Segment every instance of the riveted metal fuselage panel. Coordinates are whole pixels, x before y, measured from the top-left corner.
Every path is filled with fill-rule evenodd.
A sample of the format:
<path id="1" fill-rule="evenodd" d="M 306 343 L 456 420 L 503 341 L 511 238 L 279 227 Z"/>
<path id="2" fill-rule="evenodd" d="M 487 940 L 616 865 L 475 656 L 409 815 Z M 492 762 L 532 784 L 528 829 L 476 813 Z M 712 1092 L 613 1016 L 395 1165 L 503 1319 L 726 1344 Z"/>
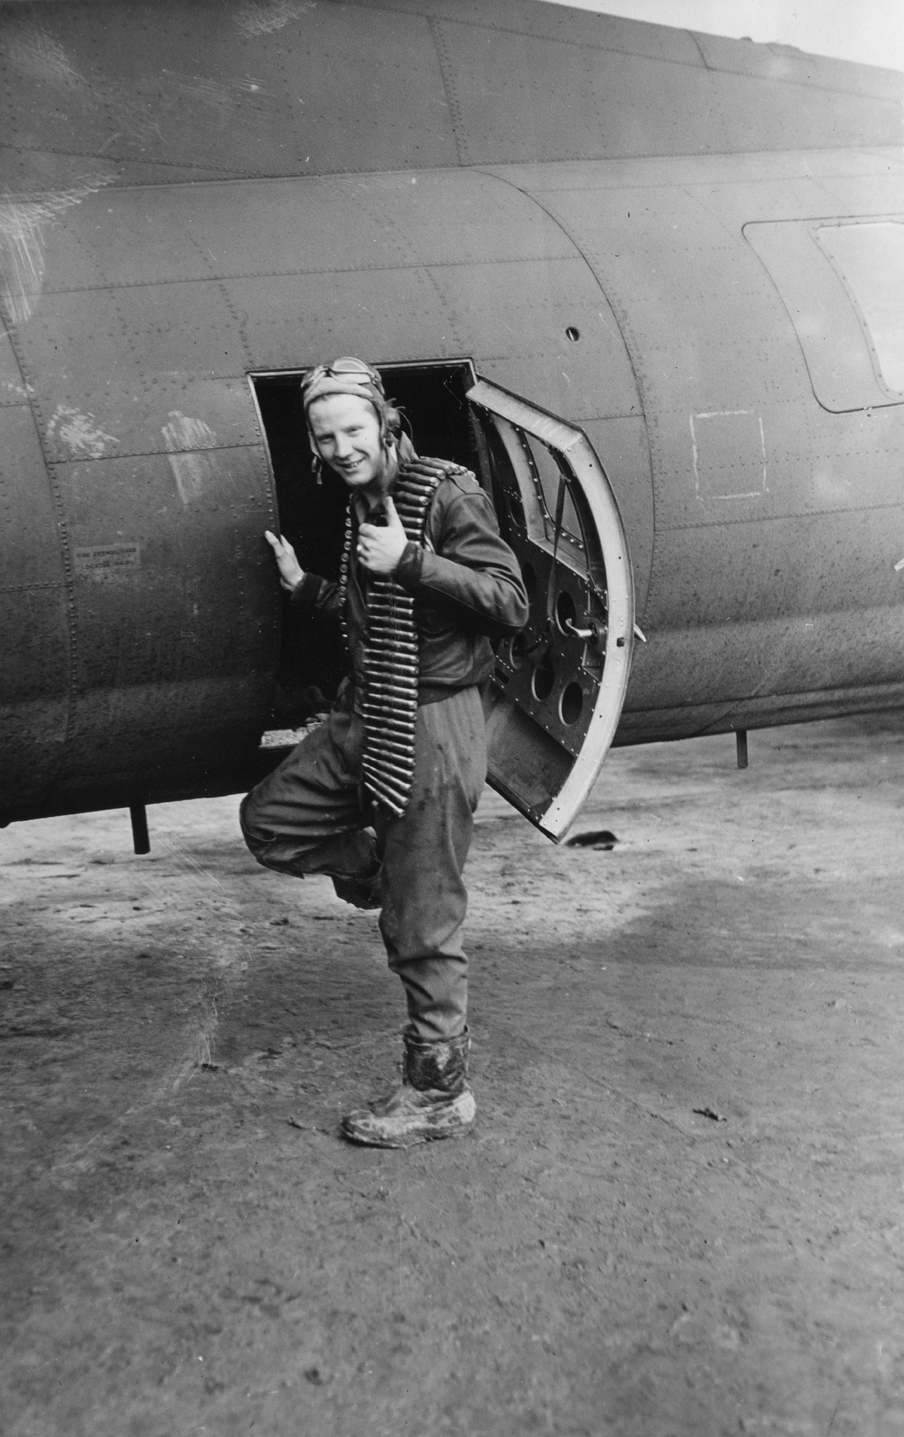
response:
<path id="1" fill-rule="evenodd" d="M 824 318 L 859 348 L 852 374 L 870 366 L 870 340 L 817 243 L 801 253 L 799 234 L 814 218 L 904 214 L 904 172 L 899 155 L 855 156 L 746 157 L 740 176 L 720 158 L 669 165 L 662 161 L 569 169 L 519 167 L 516 178 L 562 225 L 589 259 L 615 312 L 635 368 L 652 464 L 655 515 L 649 588 L 638 594 L 638 619 L 650 643 L 637 650 L 618 739 L 625 742 L 762 722 L 773 698 L 777 713 L 805 716 L 810 691 L 816 714 L 831 689 L 838 710 L 851 711 L 883 685 L 888 705 L 900 703 L 904 607 L 898 562 L 904 541 L 900 478 L 904 431 L 904 406 L 886 394 L 880 408 L 866 407 L 853 385 L 848 410 L 829 411 L 819 400 L 787 300 L 744 231 L 780 215 L 791 259 L 824 270 L 835 307 Z M 637 520 L 626 525 L 634 549 Z"/>
<path id="2" fill-rule="evenodd" d="M 636 651 L 617 743 L 901 704 L 903 527 L 900 482 L 904 405 L 867 406 L 835 376 L 827 402 L 807 353 L 806 316 L 792 315 L 795 272 L 811 264 L 847 348 L 871 342 L 826 252 L 800 229 L 812 222 L 903 217 L 900 75 L 518 0 L 414 0 L 293 7 L 110 1 L 102 5 L 0 6 L 0 391 L 4 670 L 0 698 L 4 768 L 0 818 L 224 790 L 251 780 L 275 685 L 282 605 L 262 528 L 278 523 L 269 458 L 248 376 L 356 351 L 381 364 L 463 363 L 585 430 L 617 496 L 631 550 L 638 617 L 650 643 Z"/>

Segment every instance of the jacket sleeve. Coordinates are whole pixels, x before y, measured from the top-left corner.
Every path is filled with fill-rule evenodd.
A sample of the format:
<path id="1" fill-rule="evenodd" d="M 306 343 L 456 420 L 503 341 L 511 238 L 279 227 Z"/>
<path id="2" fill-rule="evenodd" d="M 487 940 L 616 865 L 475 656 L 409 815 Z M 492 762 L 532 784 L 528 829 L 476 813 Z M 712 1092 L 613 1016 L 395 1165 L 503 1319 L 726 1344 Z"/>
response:
<path id="1" fill-rule="evenodd" d="M 442 506 L 434 539 L 435 552 L 409 542 L 395 573 L 395 578 L 413 596 L 460 623 L 462 627 L 497 639 L 518 633 L 528 620 L 528 602 L 516 556 L 499 535 L 496 517 L 488 496 L 475 485 L 473 490 L 454 487 L 451 499 Z"/>
<path id="2" fill-rule="evenodd" d="M 292 591 L 289 597 L 292 615 L 305 619 L 324 619 L 327 623 L 339 621 L 339 585 L 328 581 L 312 573 L 306 572 Z"/>

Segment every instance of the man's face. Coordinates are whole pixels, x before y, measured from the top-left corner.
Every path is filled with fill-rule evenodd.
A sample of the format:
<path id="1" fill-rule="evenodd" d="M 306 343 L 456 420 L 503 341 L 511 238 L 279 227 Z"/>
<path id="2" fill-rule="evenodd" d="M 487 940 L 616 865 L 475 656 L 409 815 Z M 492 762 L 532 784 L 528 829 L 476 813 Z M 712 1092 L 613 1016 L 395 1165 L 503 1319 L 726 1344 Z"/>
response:
<path id="1" fill-rule="evenodd" d="M 357 396 L 340 394 L 326 396 L 311 403 L 308 413 L 308 422 L 321 458 L 353 490 L 378 492 L 383 474 L 383 452 L 381 444 L 380 424 L 373 406 L 368 400 Z"/>

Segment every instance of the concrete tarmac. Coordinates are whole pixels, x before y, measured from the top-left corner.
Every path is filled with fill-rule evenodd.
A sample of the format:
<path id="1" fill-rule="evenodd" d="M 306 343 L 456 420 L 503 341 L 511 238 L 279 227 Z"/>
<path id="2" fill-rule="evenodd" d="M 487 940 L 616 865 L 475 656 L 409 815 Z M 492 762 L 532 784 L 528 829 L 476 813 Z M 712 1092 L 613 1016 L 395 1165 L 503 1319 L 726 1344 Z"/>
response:
<path id="1" fill-rule="evenodd" d="M 403 1017 L 400 984 L 387 972 L 374 916 L 345 908 L 325 880 L 294 881 L 259 869 L 242 847 L 231 798 L 151 809 L 151 855 L 132 856 L 126 813 L 94 814 L 11 827 L 0 835 L 0 1080 L 2 1084 L 2 1419 L 7 1437 L 604 1437 L 717 1437 L 745 1433 L 821 1437 L 900 1437 L 904 1432 L 904 928 L 902 905 L 904 720 L 832 722 L 750 734 L 751 768 L 738 772 L 730 736 L 612 752 L 575 832 L 612 832 L 615 846 L 553 847 L 492 794 L 483 805 L 469 868 L 476 1129 L 468 1138 L 397 1152 L 351 1148 L 336 1136 L 340 1113 L 393 1083 Z"/>

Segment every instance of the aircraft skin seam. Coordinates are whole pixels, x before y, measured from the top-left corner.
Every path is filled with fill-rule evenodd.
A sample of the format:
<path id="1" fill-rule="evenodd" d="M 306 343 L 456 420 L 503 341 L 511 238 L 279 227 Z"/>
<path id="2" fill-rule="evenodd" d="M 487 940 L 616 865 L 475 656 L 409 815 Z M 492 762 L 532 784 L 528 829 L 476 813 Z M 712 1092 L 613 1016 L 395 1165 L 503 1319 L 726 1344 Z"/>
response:
<path id="1" fill-rule="evenodd" d="M 871 155 L 883 160 L 894 159 L 896 169 L 901 169 L 900 146 L 870 143 L 862 146 L 831 143 L 822 146 L 811 144 L 806 147 L 778 147 L 766 150 L 715 150 L 678 152 L 665 155 L 658 151 L 582 155 L 568 154 L 548 157 L 539 162 L 492 160 L 390 170 L 370 168 L 299 172 L 287 170 L 269 173 L 262 170 L 242 169 L 203 174 L 200 178 L 187 174 L 178 180 L 130 181 L 124 184 L 110 183 L 116 193 L 141 193 L 155 189 L 172 190 L 183 185 L 198 190 L 205 186 L 257 183 L 278 184 L 335 180 L 340 181 L 371 175 L 446 175 L 460 173 L 481 173 L 500 177 L 497 172 L 504 169 L 545 168 L 560 165 L 609 165 L 654 162 L 679 163 L 683 160 L 723 160 L 732 161 L 777 155 L 821 155 L 829 153 Z M 640 181 L 634 184 L 600 185 L 599 189 L 666 189 L 674 187 L 669 181 L 648 182 Z M 164 167 L 169 162 L 136 160 L 131 156 L 104 156 L 114 163 Z M 41 147 L 33 152 L 88 159 L 97 158 L 94 152 L 77 152 Z M 821 179 L 862 178 L 859 172 L 834 171 L 831 175 L 815 177 Z M 0 151 L 5 149 L 15 154 L 32 152 L 29 147 L 0 144 Z M 192 166 L 178 164 L 180 170 L 198 169 L 211 170 L 212 166 Z M 759 180 L 745 176 L 744 183 L 773 183 L 770 179 Z M 537 193 L 548 191 L 542 184 L 537 186 Z M 689 183 L 702 186 L 709 182 L 702 180 Z M 715 182 L 729 185 L 729 179 Z M 24 191 L 18 198 L 29 198 Z"/>
<path id="2" fill-rule="evenodd" d="M 33 592 L 41 590 L 65 590 L 66 586 L 64 579 L 57 581 L 44 581 L 9 585 L 5 584 L 0 585 L 0 593 Z"/>
<path id="3" fill-rule="evenodd" d="M 214 269 L 210 252 L 189 229 L 187 233 L 187 237 L 194 251 L 199 257 L 207 272 L 206 277 L 215 281 L 221 280 L 222 276 Z"/>
<path id="4" fill-rule="evenodd" d="M 643 407 L 643 397 L 635 364 L 626 341 L 622 327 L 622 318 L 617 312 L 603 283 L 587 252 L 583 248 L 578 240 L 565 225 L 561 218 L 533 192 L 522 187 L 506 176 L 493 175 L 514 188 L 542 210 L 565 236 L 589 270 L 599 290 L 618 322 L 620 332 L 628 357 L 637 391 L 640 408 L 639 414 L 630 416 L 642 418 L 646 423 L 646 417 Z M 490 172 L 481 168 L 480 173 Z"/>
<path id="5" fill-rule="evenodd" d="M 55 288 L 47 286 L 41 291 L 45 295 L 71 295 L 95 293 L 108 293 L 192 284 L 220 284 L 250 279 L 315 278 L 322 276 L 365 273 L 374 275 L 411 270 L 451 270 L 483 265 L 494 267 L 523 264 L 541 265 L 550 261 L 546 257 L 514 259 L 485 259 L 418 262 L 408 261 L 390 265 L 355 266 L 339 269 L 264 270 L 224 274 L 219 276 L 129 281 Z M 551 262 L 575 262 L 575 255 L 553 256 Z"/>
<path id="6" fill-rule="evenodd" d="M 681 737 L 693 737 L 711 730 L 711 724 L 721 723 L 733 714 L 740 714 L 745 705 L 754 705 L 760 700 L 776 699 L 804 701 L 798 706 L 804 707 L 807 700 L 821 697 L 826 700 L 854 692 L 860 695 L 867 694 L 874 698 L 904 693 L 904 686 L 899 679 L 890 679 L 885 683 L 866 685 L 854 683 L 843 685 L 797 689 L 760 690 L 745 697 L 736 695 L 720 702 L 690 701 L 686 703 L 657 706 L 646 705 L 631 709 L 626 701 L 622 713 L 636 718 L 644 716 L 699 711 L 706 708 L 719 709 L 707 722 L 706 726 Z M 882 711 L 869 707 L 859 709 L 845 710 L 844 718 L 858 712 L 871 713 Z M 747 727 L 770 727 L 771 722 L 758 725 L 751 723 Z M 900 705 L 896 703 L 889 703 L 888 707 L 896 712 Z M 659 742 L 656 738 L 630 742 Z M 813 720 L 801 719 L 805 723 Z"/>
<path id="7" fill-rule="evenodd" d="M 378 7 L 382 12 L 408 16 L 416 15 L 430 23 L 435 20 L 442 24 L 453 24 L 462 29 L 484 30 L 494 34 L 511 34 L 523 39 L 531 39 L 555 45 L 567 45 L 580 50 L 593 50 L 633 58 L 640 61 L 745 78 L 763 83 L 795 86 L 809 90 L 818 89 L 831 93 L 846 94 L 869 100 L 886 101 L 891 107 L 899 102 L 891 95 L 833 84 L 821 83 L 810 78 L 776 77 L 745 69 L 709 63 L 703 55 L 696 32 L 676 27 L 656 26 L 655 28 L 675 31 L 691 40 L 700 58 L 699 66 L 688 61 L 599 43 L 590 40 L 537 34 L 525 28 L 519 29 L 499 24 L 485 24 L 476 19 L 461 20 L 453 15 L 431 15 L 424 12 L 399 9 L 389 4 L 383 4 Z M 827 62 L 834 65 L 848 64 L 858 69 L 876 69 L 881 74 L 898 76 L 896 71 L 801 51 L 793 57 L 798 63 L 810 61 L 815 67 Z"/>
<path id="8" fill-rule="evenodd" d="M 87 456 L 63 459 L 46 459 L 47 464 L 56 468 L 82 464 L 115 460 L 161 457 L 169 457 L 181 454 L 209 455 L 240 450 L 260 450 L 264 447 L 261 441 L 245 441 L 231 444 L 218 444 L 211 446 L 199 446 L 194 448 L 170 449 L 147 449 L 139 451 L 116 451 L 105 455 Z M 240 378 L 245 379 L 244 373 Z"/>
<path id="9" fill-rule="evenodd" d="M 217 276 L 215 280 L 216 285 L 239 336 L 245 362 L 245 375 L 252 366 L 252 356 L 247 334 L 247 320 L 241 317 L 237 311 L 232 297 L 229 292 L 227 277 Z"/>
<path id="10" fill-rule="evenodd" d="M 756 524 L 781 524 L 798 520 L 804 521 L 847 513 L 857 513 L 904 512 L 904 504 L 900 500 L 870 504 L 862 502 L 862 496 L 858 496 L 857 504 L 840 504 L 835 507 L 783 512 L 779 514 L 760 514 L 756 516 Z M 725 528 L 751 524 L 751 515 L 747 513 L 743 515 L 720 517 L 707 522 L 664 525 L 659 528 L 658 533 L 673 534 L 693 530 Z M 746 496 L 721 496 L 721 503 L 735 503 L 742 499 L 754 502 Z M 758 501 L 763 496 L 759 493 L 755 497 Z"/>
<path id="11" fill-rule="evenodd" d="M 55 770 L 47 780 L 52 786 L 56 781 L 60 766 L 76 732 L 76 680 L 79 652 L 79 640 L 71 539 L 67 516 L 58 484 L 51 471 L 46 440 L 47 425 L 42 414 L 35 387 L 30 382 L 19 344 L 16 326 L 11 326 L 1 313 L 0 318 L 16 363 L 22 383 L 29 397 L 28 404 L 37 441 L 45 466 L 52 510 L 55 517 L 64 580 L 55 585 L 66 595 L 66 628 L 67 632 L 66 663 L 66 710 L 65 731 Z"/>
<path id="12" fill-rule="evenodd" d="M 605 302 L 611 311 L 616 322 L 635 386 L 639 408 L 638 412 L 629 416 L 642 421 L 647 435 L 649 430 L 639 372 L 631 346 L 628 341 L 630 326 L 623 306 L 615 303 L 606 288 L 596 267 L 579 241 L 558 215 L 533 192 L 522 188 L 506 176 L 495 176 L 516 189 L 539 207 L 568 239 L 587 266 Z M 643 623 L 648 606 L 652 588 L 658 527 L 656 520 L 656 491 L 652 452 L 648 441 L 647 453 L 649 458 L 652 489 L 654 539 L 650 571 L 645 594 L 641 597 L 635 593 L 635 608 L 638 622 Z"/>
<path id="13" fill-rule="evenodd" d="M 121 459 L 166 456 L 175 453 L 213 454 L 244 450 L 256 450 L 264 447 L 260 440 L 245 440 L 176 450 L 161 448 L 145 449 L 138 451 L 116 451 L 109 454 L 60 459 L 47 459 L 47 463 L 59 467 L 64 465 L 97 462 L 109 459 Z M 578 425 L 619 420 L 642 422 L 643 416 L 638 410 L 576 416 L 573 422 Z M 250 374 L 256 377 L 268 377 L 272 372 L 256 368 L 235 375 L 219 377 L 238 383 L 244 383 Z M 421 362 L 418 356 L 412 355 L 392 363 L 402 365 L 417 365 Z M 507 355 L 487 353 L 483 356 L 484 362 L 506 359 Z M 273 374 L 300 374 L 304 371 L 300 369 L 273 371 Z M 528 352 L 523 357 L 531 358 L 536 356 Z M 30 407 L 23 401 L 23 405 L 6 407 Z"/>
<path id="14" fill-rule="evenodd" d="M 769 186 L 776 182 L 774 176 L 766 177 L 744 174 L 741 178 L 724 176 L 686 180 L 618 180 L 597 185 L 581 184 L 581 193 L 594 193 L 673 190 L 679 189 L 698 200 L 697 191 L 709 192 L 722 188 Z M 795 150 L 745 151 L 738 154 L 709 152 L 692 156 L 698 160 L 759 160 L 770 159 L 777 155 L 807 157 L 828 152 L 809 147 Z M 876 177 L 873 171 L 865 172 L 855 167 L 849 170 L 834 169 L 830 172 L 815 174 L 808 172 L 782 178 L 787 182 L 806 180 L 819 188 L 835 180 L 851 180 L 857 182 Z M 882 160 L 895 159 L 895 170 L 904 168 L 898 156 L 900 146 L 857 149 L 852 145 L 838 152 L 840 158 L 871 153 Z M 539 182 L 531 193 L 562 193 L 565 187 Z M 602 165 L 631 163 L 631 161 L 605 159 L 568 162 L 578 165 Z M 520 169 L 533 167 L 520 162 L 513 162 L 509 165 L 493 165 L 489 172 L 496 174 L 505 168 Z M 659 163 L 678 163 L 691 157 L 686 155 L 656 156 Z M 778 222 L 771 219 L 746 221 L 745 224 Z M 541 161 L 535 168 L 544 168 L 548 164 L 564 163 Z M 636 157 L 638 165 L 646 162 L 646 157 Z M 828 218 L 838 219 L 834 211 Z"/>
<path id="15" fill-rule="evenodd" d="M 431 17 L 428 24 L 442 80 L 452 128 L 452 135 L 459 166 L 466 165 L 467 138 L 464 126 L 461 107 L 454 84 L 445 39 L 441 27 L 441 21 Z"/>
<path id="16" fill-rule="evenodd" d="M 872 156 L 884 162 L 892 161 L 894 170 L 904 170 L 899 146 L 866 145 L 862 147 L 830 145 L 823 147 L 809 145 L 805 148 L 731 152 L 713 151 L 663 155 L 658 153 L 582 158 L 567 156 L 537 162 L 513 161 L 493 161 L 470 164 L 422 167 L 409 170 L 349 170 L 325 172 L 266 174 L 262 172 L 245 171 L 178 182 L 197 190 L 210 186 L 259 184 L 280 185 L 308 182 L 341 181 L 362 175 L 416 175 L 439 178 L 458 173 L 481 174 L 513 183 L 502 171 L 541 170 L 563 164 L 609 166 L 652 161 L 671 164 L 689 159 L 737 161 L 739 157 L 751 161 L 776 155 L 805 157 L 836 152 L 840 161 L 851 155 Z M 669 190 L 679 187 L 690 193 L 697 189 L 737 185 L 737 178 L 701 179 L 688 181 L 654 180 L 620 181 L 581 187 L 589 193 L 616 190 Z M 114 184 L 111 193 L 142 194 L 152 189 L 174 190 L 178 185 L 167 180 L 145 183 Z M 841 179 L 859 180 L 872 177 L 855 168 L 850 170 L 836 169 L 826 174 L 800 176 L 817 183 Z M 513 186 L 529 196 L 560 192 L 561 187 L 544 184 L 539 178 L 536 186 L 529 191 Z M 774 178 L 743 175 L 743 184 L 768 186 L 776 183 Z M 348 270 L 274 272 L 280 274 L 357 272 L 358 266 Z M 4 197 L 28 201 L 33 197 L 27 192 Z M 187 283 L 191 280 L 172 279 L 137 283 Z M 259 272 L 253 271 L 231 277 L 259 277 Z M 70 292 L 66 290 L 54 290 L 45 286 L 44 292 Z M 0 144 L 0 150 L 17 148 Z M 387 266 L 374 266 L 375 271 Z M 42 151 L 63 154 L 68 152 Z"/>
<path id="17" fill-rule="evenodd" d="M 697 33 L 689 30 L 685 32 L 691 39 L 700 57 L 703 68 L 707 70 L 715 69 L 709 63 Z M 733 74 L 738 72 L 729 72 Z"/>
<path id="18" fill-rule="evenodd" d="M 577 158 L 573 155 L 536 161 L 507 160 L 454 164 L 435 164 L 385 169 L 345 169 L 333 171 L 280 171 L 271 173 L 252 169 L 229 170 L 183 181 L 200 190 L 207 186 L 254 182 L 273 184 L 301 181 L 351 181 L 363 174 L 406 177 L 413 173 L 424 176 L 444 176 L 461 170 L 494 174 L 498 169 L 543 170 L 563 164 L 604 166 L 647 161 L 670 164 L 688 159 L 705 162 L 720 159 L 736 164 L 739 159 L 752 162 L 776 155 L 802 155 L 836 153 L 840 162 L 854 155 L 861 157 L 871 156 L 899 171 L 904 168 L 900 144 L 882 144 L 877 142 L 842 144 L 835 141 L 824 146 L 812 144 L 786 149 L 669 152 L 653 151 L 648 156 L 633 152 L 627 155 Z M 32 151 L 27 145 L 11 145 L 0 142 L 0 152 L 54 154 L 75 158 L 97 158 L 94 154 L 40 147 Z M 120 185 L 110 179 L 115 191 L 142 193 L 150 189 L 171 189 L 174 185 L 169 180 L 131 181 Z M 861 169 L 833 171 L 831 175 L 804 175 L 815 180 L 840 177 L 865 178 Z M 619 180 L 618 187 L 669 187 L 666 181 L 639 182 L 636 186 Z M 744 184 L 770 184 L 775 177 L 760 178 L 746 173 L 741 177 Z M 4 198 L 26 200 L 33 197 L 31 192 L 9 192 Z M 145 163 L 150 167 L 166 167 L 163 161 L 137 161 L 127 158 L 124 163 Z M 210 166 L 179 164 L 180 169 L 214 169 Z M 698 180 L 683 180 L 683 184 L 700 185 L 710 183 L 705 177 Z"/>
<path id="19" fill-rule="evenodd" d="M 251 172 L 194 161 L 177 161 L 162 159 L 148 160 L 137 158 L 130 154 L 117 155 L 105 149 L 103 157 L 113 163 L 144 164 L 150 167 L 173 168 L 188 171 L 206 170 L 216 172 L 226 178 L 241 178 Z M 44 145 L 30 145 L 24 142 L 13 144 L 0 141 L 0 150 L 9 150 L 15 154 L 24 153 L 56 155 L 68 158 L 89 160 L 100 158 L 96 150 L 74 150 Z M 297 177 L 295 172 L 286 172 L 286 177 Z M 191 178 L 186 177 L 185 183 L 196 183 Z M 353 171 L 344 171 L 340 173 L 356 173 Z M 145 188 L 137 184 L 134 188 Z"/>
<path id="20" fill-rule="evenodd" d="M 520 29 L 495 22 L 484 23 L 475 17 L 464 20 L 452 13 L 438 14 L 399 8 L 389 4 L 381 4 L 377 7 L 381 13 L 391 13 L 408 17 L 416 16 L 427 21 L 428 25 L 435 23 L 456 25 L 460 29 L 469 29 L 487 31 L 492 34 L 510 34 L 522 39 L 530 39 L 555 45 L 559 44 L 582 50 L 590 49 L 623 56 L 693 69 L 708 68 L 702 60 L 700 67 L 685 60 L 677 60 L 667 56 L 650 55 L 645 52 L 631 50 L 621 46 L 607 45 L 584 38 L 573 39 L 566 35 L 553 36 L 532 31 L 526 27 Z M 693 33 L 676 27 L 657 26 L 653 28 L 673 30 L 693 38 Z"/>
<path id="21" fill-rule="evenodd" d="M 397 223 L 394 204 L 391 198 L 379 193 L 373 193 L 359 203 L 367 210 L 369 217 L 376 219 L 389 237 L 396 256 L 405 259 L 404 268 L 413 268 L 422 272 L 437 298 L 445 319 L 447 333 L 460 351 L 464 352 L 468 347 L 462 339 L 455 316 L 455 303 L 450 304 L 448 297 L 444 292 L 434 271 L 442 267 L 423 263 L 415 246 Z M 349 198 L 343 189 L 339 194 L 344 198 Z"/>
<path id="22" fill-rule="evenodd" d="M 399 259 L 396 263 L 344 266 L 340 268 L 322 267 L 307 269 L 267 269 L 173 278 L 117 281 L 99 284 L 80 284 L 68 286 L 43 286 L 41 294 L 113 293 L 126 290 L 135 290 L 193 284 L 222 284 L 238 280 L 316 277 L 326 275 L 394 273 L 405 270 L 452 270 L 476 266 L 543 265 L 550 263 L 575 263 L 579 259 L 573 252 L 558 255 L 528 256 L 523 257 L 454 259 L 424 261 Z"/>
<path id="23" fill-rule="evenodd" d="M 415 174 L 423 178 L 444 178 L 451 174 L 483 175 L 504 180 L 532 198 L 542 194 L 562 194 L 564 186 L 545 183 L 539 178 L 529 191 L 524 190 L 505 174 L 506 170 L 540 169 L 561 164 L 588 165 L 644 164 L 649 159 L 678 165 L 686 159 L 736 160 L 739 156 L 726 152 L 708 152 L 704 155 L 634 156 L 575 160 L 563 159 L 540 162 L 536 165 L 520 162 L 479 164 L 403 171 L 360 171 L 360 175 Z M 714 188 L 765 187 L 775 184 L 775 177 L 744 176 L 741 180 L 723 177 L 676 181 L 671 179 L 603 182 L 597 185 L 581 184 L 581 193 L 668 191 L 679 189 L 697 199 L 696 191 L 711 192 Z M 191 182 L 193 191 L 204 186 L 270 184 L 281 186 L 291 183 L 341 181 L 350 172 L 336 172 L 331 174 L 287 175 L 251 175 L 225 180 L 215 179 Z M 876 177 L 854 168 L 848 170 L 834 169 L 830 172 L 786 177 L 790 180 L 804 179 L 820 187 L 837 180 L 859 181 Z M 318 270 L 240 271 L 225 277 L 259 277 L 265 275 L 361 272 L 361 265 L 338 269 Z M 799 155 L 803 157 L 828 152 L 810 147 L 804 150 L 742 151 L 742 158 L 754 160 L 781 155 Z M 122 185 L 107 193 L 138 194 L 156 188 L 170 192 L 182 186 L 155 182 L 147 185 Z M 857 151 L 849 147 L 842 154 L 875 154 L 879 159 L 896 159 L 895 169 L 904 169 L 896 154 L 899 147 Z M 205 276 L 184 279 L 176 277 L 162 281 L 126 281 L 114 287 L 127 287 L 158 283 L 196 283 Z M 496 263 L 519 263 L 540 262 L 550 256 L 528 257 L 492 261 Z M 835 210 L 824 215 L 808 216 L 804 222 L 832 221 L 841 217 Z M 449 267 L 482 261 L 466 260 L 431 261 Z M 901 211 L 893 210 L 869 218 L 899 218 Z M 367 273 L 403 266 L 367 265 Z M 67 288 L 54 289 L 45 285 L 43 292 L 69 292 Z M 779 218 L 765 221 L 753 220 L 745 224 L 778 223 Z M 797 220 L 800 216 L 787 216 L 788 223 Z M 102 288 L 108 286 L 77 286 L 76 288 Z"/>

